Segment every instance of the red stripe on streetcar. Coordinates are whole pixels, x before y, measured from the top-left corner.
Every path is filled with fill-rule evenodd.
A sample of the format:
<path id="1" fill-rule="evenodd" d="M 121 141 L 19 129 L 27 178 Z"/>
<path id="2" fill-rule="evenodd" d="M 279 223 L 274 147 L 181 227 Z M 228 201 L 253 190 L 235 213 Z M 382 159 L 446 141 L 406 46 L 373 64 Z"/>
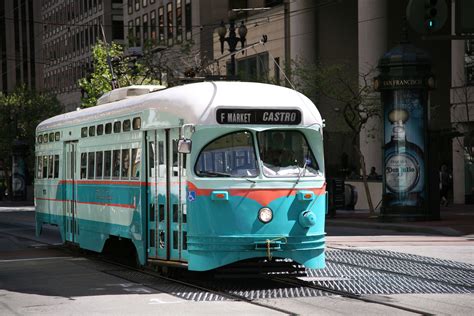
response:
<path id="1" fill-rule="evenodd" d="M 98 205 L 115 207 L 128 208 L 133 209 L 137 207 L 135 205 L 127 204 L 106 203 L 98 202 L 91 202 L 77 201 L 75 202 L 79 204 Z M 73 200 L 63 200 L 48 198 L 34 198 L 37 200 L 41 200 L 57 202 L 73 202 Z"/>
<path id="2" fill-rule="evenodd" d="M 229 195 L 234 196 L 239 196 L 251 199 L 257 202 L 262 205 L 267 205 L 274 200 L 281 197 L 285 197 L 294 196 L 298 190 L 304 190 L 313 192 L 316 195 L 321 195 L 325 193 L 326 189 L 326 182 L 321 188 L 288 189 L 269 189 L 265 188 L 259 189 L 228 189 Z M 196 185 L 191 182 L 188 182 L 188 191 L 195 191 L 197 196 L 210 196 L 212 191 L 215 189 L 200 189 L 196 187 Z M 227 190 L 222 188 L 221 188 L 221 190 Z"/>

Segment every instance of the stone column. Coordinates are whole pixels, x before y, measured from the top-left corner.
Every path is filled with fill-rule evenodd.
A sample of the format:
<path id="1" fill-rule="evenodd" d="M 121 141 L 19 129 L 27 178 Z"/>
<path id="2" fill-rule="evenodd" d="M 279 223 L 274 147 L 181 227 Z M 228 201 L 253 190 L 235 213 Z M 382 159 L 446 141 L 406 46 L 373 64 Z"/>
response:
<path id="1" fill-rule="evenodd" d="M 387 44 L 387 0 L 358 0 L 358 64 L 359 74 L 364 74 L 372 71 L 369 83 L 376 74 L 375 69 L 379 60 L 388 49 Z M 382 174 L 382 124 L 380 118 L 372 118 L 366 125 L 365 129 L 363 129 L 360 135 L 360 148 L 365 158 L 367 173 L 369 173 L 372 166 L 374 166 L 378 174 Z M 378 93 L 374 93 L 374 102 L 380 102 L 380 97 Z M 359 82 L 363 84 L 362 77 Z M 379 197 L 373 197 L 377 200 Z"/>
<path id="2" fill-rule="evenodd" d="M 457 89 L 465 85 L 464 62 L 465 44 L 465 40 L 452 40 L 451 45 L 451 123 L 455 123 L 470 119 L 468 118 L 463 119 L 459 103 L 465 102 L 464 100 L 460 100 L 460 95 L 463 95 Z M 463 137 L 458 137 L 453 139 L 452 143 L 453 185 L 453 203 L 465 204 L 465 174 Z M 453 36 L 455 33 L 455 4 L 453 0 L 452 5 L 452 23 L 451 27 Z"/>

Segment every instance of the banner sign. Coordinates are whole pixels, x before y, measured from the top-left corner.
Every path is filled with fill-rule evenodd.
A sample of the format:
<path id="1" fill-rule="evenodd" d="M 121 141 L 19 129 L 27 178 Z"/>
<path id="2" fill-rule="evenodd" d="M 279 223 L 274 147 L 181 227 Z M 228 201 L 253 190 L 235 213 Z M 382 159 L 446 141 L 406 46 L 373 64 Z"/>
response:
<path id="1" fill-rule="evenodd" d="M 224 109 L 217 109 L 216 114 L 216 119 L 219 124 L 253 124 L 276 125 L 297 125 L 301 123 L 301 112 L 298 110 L 274 110 L 252 109 L 231 109 L 228 108 Z"/>
<path id="2" fill-rule="evenodd" d="M 384 114 L 384 193 L 386 206 L 414 206 L 421 207 L 424 203 L 426 195 L 425 190 L 425 163 L 424 159 L 425 151 L 425 122 L 424 117 L 425 91 L 421 89 L 402 89 L 383 92 Z"/>

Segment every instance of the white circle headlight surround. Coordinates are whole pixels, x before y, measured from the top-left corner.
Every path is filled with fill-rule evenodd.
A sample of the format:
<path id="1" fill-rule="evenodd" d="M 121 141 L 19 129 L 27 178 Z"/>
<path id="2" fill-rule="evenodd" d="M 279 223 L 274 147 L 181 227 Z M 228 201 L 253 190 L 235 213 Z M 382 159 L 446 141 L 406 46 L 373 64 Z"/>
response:
<path id="1" fill-rule="evenodd" d="M 258 215 L 259 220 L 264 223 L 267 223 L 271 221 L 273 217 L 273 212 L 270 208 L 266 207 L 264 207 L 259 210 Z"/>

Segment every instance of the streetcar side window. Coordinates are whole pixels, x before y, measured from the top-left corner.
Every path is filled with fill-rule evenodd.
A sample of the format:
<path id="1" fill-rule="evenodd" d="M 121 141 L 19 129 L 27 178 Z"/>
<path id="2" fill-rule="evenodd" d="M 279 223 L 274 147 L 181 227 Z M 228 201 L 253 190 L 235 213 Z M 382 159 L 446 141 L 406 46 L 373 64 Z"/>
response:
<path id="1" fill-rule="evenodd" d="M 113 153 L 113 157 L 112 162 L 113 160 L 112 167 L 112 177 L 118 179 L 120 176 L 120 150 L 114 150 Z"/>
<path id="2" fill-rule="evenodd" d="M 54 178 L 59 178 L 59 155 L 54 155 Z"/>
<path id="3" fill-rule="evenodd" d="M 111 123 L 107 123 L 105 126 L 105 134 L 111 134 L 112 130 L 112 125 Z"/>
<path id="4" fill-rule="evenodd" d="M 178 177 L 178 141 L 177 139 L 173 139 L 172 142 L 172 168 L 172 176 Z"/>
<path id="5" fill-rule="evenodd" d="M 90 137 L 95 136 L 95 126 L 90 126 L 89 129 L 89 135 Z"/>
<path id="6" fill-rule="evenodd" d="M 44 134 L 43 137 L 43 141 L 44 143 L 48 143 L 48 134 Z"/>
<path id="7" fill-rule="evenodd" d="M 131 123 L 129 119 L 125 120 L 123 122 L 123 131 L 126 132 L 130 131 L 131 129 Z"/>
<path id="8" fill-rule="evenodd" d="M 121 131 L 121 123 L 122 122 L 118 121 L 114 123 L 113 129 L 114 133 L 120 133 Z"/>
<path id="9" fill-rule="evenodd" d="M 88 179 L 93 179 L 94 177 L 95 157 L 95 153 L 93 152 L 89 152 L 88 155 Z"/>
<path id="10" fill-rule="evenodd" d="M 133 119 L 133 130 L 139 130 L 141 127 L 141 119 L 140 117 L 136 117 L 134 118 Z"/>
<path id="11" fill-rule="evenodd" d="M 53 162 L 54 164 L 53 156 L 51 155 L 49 156 L 48 171 L 48 178 L 53 178 L 53 173 L 54 175 L 53 170 L 54 172 L 53 167 Z"/>
<path id="12" fill-rule="evenodd" d="M 47 174 L 48 162 L 48 156 L 43 156 L 43 165 L 42 178 L 47 178 L 48 172 Z"/>
<path id="13" fill-rule="evenodd" d="M 133 148 L 132 151 L 132 163 L 131 178 L 134 179 L 138 179 L 140 176 L 141 155 L 141 151 L 140 148 Z"/>
<path id="14" fill-rule="evenodd" d="M 130 150 L 128 149 L 122 149 L 122 165 L 121 178 L 124 179 L 128 179 L 130 175 L 129 176 L 130 166 Z"/>
<path id="15" fill-rule="evenodd" d="M 53 142 L 54 140 L 54 133 L 50 133 L 49 136 L 49 142 Z"/>
<path id="16" fill-rule="evenodd" d="M 155 174 L 153 173 L 155 166 L 155 159 L 154 161 L 155 153 L 155 146 L 153 141 L 152 141 L 148 143 L 149 147 L 148 153 L 149 169 L 149 176 L 154 177 L 155 177 Z"/>
<path id="17" fill-rule="evenodd" d="M 40 179 L 42 178 L 43 160 L 43 157 L 42 156 L 38 156 L 37 159 L 37 178 Z"/>
<path id="18" fill-rule="evenodd" d="M 54 138 L 55 136 L 55 141 L 59 141 L 60 139 L 60 132 L 56 132 Z"/>
<path id="19" fill-rule="evenodd" d="M 103 153 L 102 151 L 98 151 L 97 153 L 96 151 L 96 179 L 100 179 L 102 178 L 103 168 Z"/>
<path id="20" fill-rule="evenodd" d="M 111 163 L 111 159 L 112 155 L 110 150 L 104 152 L 104 178 L 109 179 L 110 179 L 111 175 L 111 168 L 112 164 Z"/>
<path id="21" fill-rule="evenodd" d="M 81 179 L 85 179 L 86 178 L 87 166 L 87 154 L 85 153 L 81 153 Z"/>
<path id="22" fill-rule="evenodd" d="M 100 124 L 101 125 L 97 125 L 97 130 L 96 128 L 97 134 L 98 136 L 103 135 L 104 129 L 104 125 Z"/>
<path id="23" fill-rule="evenodd" d="M 37 137 L 37 142 L 41 144 L 43 141 L 42 135 L 41 135 Z"/>
<path id="24" fill-rule="evenodd" d="M 82 138 L 87 137 L 87 127 L 83 127 L 82 129 L 81 127 L 81 136 Z"/>

